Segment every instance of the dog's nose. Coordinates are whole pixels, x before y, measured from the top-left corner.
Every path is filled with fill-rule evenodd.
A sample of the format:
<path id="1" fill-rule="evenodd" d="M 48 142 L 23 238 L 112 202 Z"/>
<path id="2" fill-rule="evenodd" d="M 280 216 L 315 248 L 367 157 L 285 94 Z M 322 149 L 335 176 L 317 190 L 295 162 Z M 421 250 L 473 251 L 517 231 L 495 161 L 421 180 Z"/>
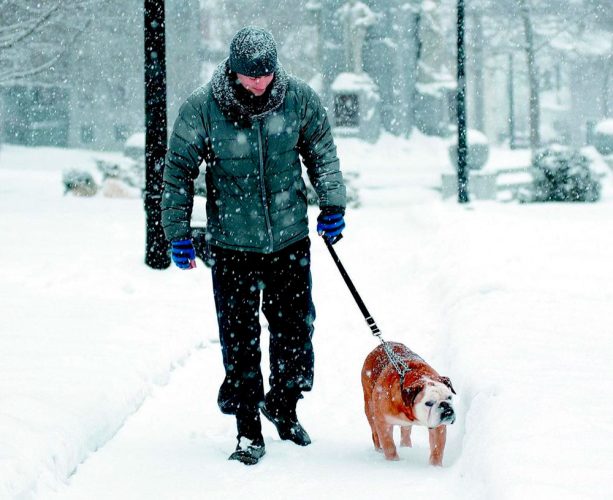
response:
<path id="1" fill-rule="evenodd" d="M 439 406 L 441 410 L 441 419 L 450 419 L 454 417 L 454 411 L 450 404 L 448 402 L 442 401 Z"/>

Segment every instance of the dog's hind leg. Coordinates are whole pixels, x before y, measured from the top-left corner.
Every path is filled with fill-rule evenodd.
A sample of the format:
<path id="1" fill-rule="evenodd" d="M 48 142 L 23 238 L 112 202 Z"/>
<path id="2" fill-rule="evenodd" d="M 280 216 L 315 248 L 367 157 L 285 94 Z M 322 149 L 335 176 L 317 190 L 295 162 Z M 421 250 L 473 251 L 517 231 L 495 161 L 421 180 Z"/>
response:
<path id="1" fill-rule="evenodd" d="M 379 440 L 378 435 L 375 429 L 371 427 L 372 432 L 372 436 L 373 444 L 375 448 L 375 450 L 381 452 L 382 450 L 382 448 Z"/>
<path id="2" fill-rule="evenodd" d="M 384 419 L 378 418 L 375 415 L 375 424 L 380 443 L 382 446 L 385 457 L 388 460 L 399 460 L 399 459 L 393 437 L 393 425 L 388 424 Z"/>
<path id="3" fill-rule="evenodd" d="M 374 420 L 373 413 L 373 404 L 370 395 L 365 392 L 364 395 L 364 408 L 367 419 L 371 429 L 372 438 L 374 446 L 377 451 L 381 451 L 381 447 Z"/>
<path id="4" fill-rule="evenodd" d="M 371 427 L 371 431 L 373 443 L 375 450 L 379 451 L 383 450 L 382 449 L 377 431 L 373 420 L 370 416 L 369 421 Z"/>
<path id="5" fill-rule="evenodd" d="M 412 426 L 408 425 L 410 426 L 402 426 L 401 429 L 401 446 L 404 447 L 412 447 L 411 434 Z"/>

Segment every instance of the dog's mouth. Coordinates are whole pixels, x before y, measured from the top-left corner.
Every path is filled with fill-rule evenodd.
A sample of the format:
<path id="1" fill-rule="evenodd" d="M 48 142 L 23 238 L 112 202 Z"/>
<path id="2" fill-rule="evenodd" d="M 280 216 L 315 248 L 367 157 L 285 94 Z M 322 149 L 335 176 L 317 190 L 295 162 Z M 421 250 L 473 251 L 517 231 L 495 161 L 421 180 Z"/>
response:
<path id="1" fill-rule="evenodd" d="M 451 405 L 447 402 L 441 402 L 440 406 L 441 412 L 440 418 L 442 423 L 449 424 L 454 424 L 456 417 L 455 412 Z"/>
<path id="2" fill-rule="evenodd" d="M 454 413 L 453 415 L 445 416 L 444 415 L 441 419 L 441 424 L 450 425 L 454 424 L 456 420 L 456 417 Z"/>

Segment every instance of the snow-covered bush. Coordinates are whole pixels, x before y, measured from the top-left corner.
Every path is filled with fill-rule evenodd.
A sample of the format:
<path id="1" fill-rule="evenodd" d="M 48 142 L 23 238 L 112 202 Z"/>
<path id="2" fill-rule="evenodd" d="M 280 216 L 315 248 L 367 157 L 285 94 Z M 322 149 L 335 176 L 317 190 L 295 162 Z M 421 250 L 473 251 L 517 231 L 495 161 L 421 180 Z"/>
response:
<path id="1" fill-rule="evenodd" d="M 137 161 L 144 162 L 145 150 L 145 132 L 140 132 L 131 135 L 124 144 L 124 155 Z"/>
<path id="2" fill-rule="evenodd" d="M 558 145 L 554 145 L 540 151 L 536 156 L 533 163 L 534 184 L 533 197 L 532 201 L 540 202 L 553 201 L 576 202 L 595 202 L 600 198 L 601 184 L 590 168 L 590 160 L 579 151 Z"/>
<path id="3" fill-rule="evenodd" d="M 145 185 L 145 167 L 143 162 L 127 157 L 120 157 L 113 161 L 109 161 L 105 159 L 96 159 L 96 166 L 101 173 L 104 179 L 117 179 L 127 184 L 128 186 L 137 188 L 144 189 Z"/>
<path id="4" fill-rule="evenodd" d="M 608 155 L 613 154 L 613 119 L 605 119 L 597 124 L 594 130 L 594 145 L 598 152 L 603 155 Z"/>
<path id="5" fill-rule="evenodd" d="M 98 190 L 98 186 L 93 177 L 92 174 L 86 171 L 75 169 L 71 169 L 64 172 L 62 177 L 62 181 L 65 189 L 64 194 L 71 193 L 77 196 L 82 196 L 87 197 L 94 196 Z"/>
<path id="6" fill-rule="evenodd" d="M 485 165 L 489 156 L 489 145 L 487 137 L 481 132 L 475 129 L 469 129 L 467 133 L 468 152 L 467 155 L 467 167 L 471 170 L 481 170 Z M 456 141 L 449 146 L 449 155 L 453 166 L 456 167 L 458 160 L 457 134 L 456 135 Z"/>

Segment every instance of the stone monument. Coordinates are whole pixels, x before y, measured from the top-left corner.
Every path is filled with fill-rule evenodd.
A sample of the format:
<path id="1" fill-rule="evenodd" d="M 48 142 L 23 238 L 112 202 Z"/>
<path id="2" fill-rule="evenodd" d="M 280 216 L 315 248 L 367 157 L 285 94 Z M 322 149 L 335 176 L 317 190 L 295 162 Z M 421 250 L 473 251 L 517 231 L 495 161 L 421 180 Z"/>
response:
<path id="1" fill-rule="evenodd" d="M 350 0 L 338 9 L 337 14 L 342 26 L 344 54 L 346 71 L 338 75 L 331 86 L 334 100 L 334 126 L 337 134 L 355 136 L 373 142 L 378 139 L 380 128 L 379 105 L 380 100 L 376 84 L 364 71 L 362 53 L 367 29 L 377 21 L 377 17 L 367 5 L 357 0 Z"/>
<path id="2" fill-rule="evenodd" d="M 362 52 L 367 30 L 371 26 L 376 23 L 377 17 L 367 5 L 357 0 L 350 0 L 338 9 L 337 14 L 342 24 L 344 53 L 345 55 L 346 71 L 360 74 L 363 70 L 363 63 Z"/>
<path id="3" fill-rule="evenodd" d="M 450 104 L 453 104 L 453 98 L 455 94 L 456 83 L 448 68 L 450 53 L 445 41 L 440 0 L 427 0 L 421 3 L 417 34 L 420 46 L 420 53 L 417 68 L 415 115 L 417 127 L 423 132 L 429 135 L 447 135 L 450 121 Z"/>

